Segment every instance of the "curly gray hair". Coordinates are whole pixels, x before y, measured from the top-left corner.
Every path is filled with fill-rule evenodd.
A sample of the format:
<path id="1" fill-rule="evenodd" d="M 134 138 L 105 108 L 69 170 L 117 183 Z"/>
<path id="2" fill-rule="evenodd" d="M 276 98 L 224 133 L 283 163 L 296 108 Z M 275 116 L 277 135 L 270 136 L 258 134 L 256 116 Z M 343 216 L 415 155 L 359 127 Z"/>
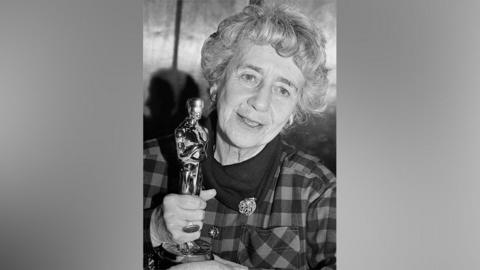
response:
<path id="1" fill-rule="evenodd" d="M 281 57 L 292 57 L 295 64 L 302 72 L 306 80 L 306 84 L 301 93 L 294 116 L 294 122 L 298 123 L 306 121 L 309 115 L 316 115 L 322 113 L 326 106 L 326 94 L 328 83 L 327 76 L 325 46 L 326 41 L 323 35 L 315 26 L 311 20 L 301 13 L 285 5 L 263 7 L 255 5 L 251 5 L 244 8 L 242 12 L 226 18 L 219 25 L 217 31 L 210 36 L 203 44 L 201 55 L 201 65 L 203 74 L 210 86 L 216 83 L 221 83 L 225 78 L 225 74 L 230 61 L 237 52 L 241 42 L 247 40 L 258 45 L 271 45 Z"/>

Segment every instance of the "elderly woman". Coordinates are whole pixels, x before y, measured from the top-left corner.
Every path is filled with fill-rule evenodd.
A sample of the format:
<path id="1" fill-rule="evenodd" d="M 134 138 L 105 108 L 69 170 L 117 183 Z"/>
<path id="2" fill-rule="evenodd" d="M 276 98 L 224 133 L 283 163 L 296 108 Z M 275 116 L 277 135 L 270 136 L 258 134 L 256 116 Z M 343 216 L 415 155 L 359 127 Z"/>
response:
<path id="1" fill-rule="evenodd" d="M 152 210 L 147 216 L 148 237 L 154 247 L 167 243 L 182 243 L 199 238 L 211 244 L 215 260 L 175 266 L 175 268 L 197 269 L 239 269 L 243 267 L 287 269 L 335 269 L 336 231 L 336 185 L 334 175 L 315 158 L 299 151 L 283 142 L 281 135 L 283 131 L 295 124 L 306 120 L 310 114 L 320 114 L 325 106 L 326 79 L 324 39 L 305 16 L 285 6 L 261 7 L 252 5 L 247 7 L 240 13 L 223 20 L 215 33 L 208 38 L 203 46 L 201 63 L 203 72 L 210 85 L 210 96 L 216 108 L 211 112 L 207 120 L 210 137 L 206 160 L 202 162 L 205 190 L 198 196 L 174 194 L 178 187 L 170 187 L 179 172 L 168 168 L 174 158 L 170 162 L 169 144 L 158 140 L 148 141 L 145 145 L 145 182 L 157 188 L 157 195 L 151 205 Z M 201 230 L 194 232 L 185 232 L 182 228 L 191 223 L 199 225 Z"/>

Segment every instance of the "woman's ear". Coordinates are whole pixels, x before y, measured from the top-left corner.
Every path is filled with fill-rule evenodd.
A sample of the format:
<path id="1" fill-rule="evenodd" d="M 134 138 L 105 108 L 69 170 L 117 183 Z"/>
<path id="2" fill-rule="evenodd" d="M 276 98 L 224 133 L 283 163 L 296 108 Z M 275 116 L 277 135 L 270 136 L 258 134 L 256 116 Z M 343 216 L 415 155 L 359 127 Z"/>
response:
<path id="1" fill-rule="evenodd" d="M 289 117 L 287 121 L 283 127 L 281 131 L 284 135 L 285 134 L 290 131 L 290 130 L 294 123 L 295 119 L 295 113 L 292 113 Z"/>
<path id="2" fill-rule="evenodd" d="M 215 103 L 216 101 L 217 94 L 217 90 L 218 88 L 217 83 L 215 83 L 210 87 L 209 92 L 209 96 L 212 103 Z"/>
<path id="3" fill-rule="evenodd" d="M 289 118 L 287 123 L 287 127 L 288 125 L 290 127 L 294 122 L 294 114 L 292 113 Z"/>

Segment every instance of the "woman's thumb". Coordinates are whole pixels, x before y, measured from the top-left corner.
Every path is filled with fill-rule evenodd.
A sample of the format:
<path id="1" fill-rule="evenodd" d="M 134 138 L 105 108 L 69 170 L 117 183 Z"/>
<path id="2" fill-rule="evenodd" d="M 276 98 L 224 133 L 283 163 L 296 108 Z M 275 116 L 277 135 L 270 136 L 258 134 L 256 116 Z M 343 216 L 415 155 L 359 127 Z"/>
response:
<path id="1" fill-rule="evenodd" d="M 216 190 L 214 189 L 210 189 L 208 190 L 203 190 L 201 191 L 199 196 L 201 196 L 199 197 L 205 201 L 207 201 L 211 199 L 216 196 Z"/>

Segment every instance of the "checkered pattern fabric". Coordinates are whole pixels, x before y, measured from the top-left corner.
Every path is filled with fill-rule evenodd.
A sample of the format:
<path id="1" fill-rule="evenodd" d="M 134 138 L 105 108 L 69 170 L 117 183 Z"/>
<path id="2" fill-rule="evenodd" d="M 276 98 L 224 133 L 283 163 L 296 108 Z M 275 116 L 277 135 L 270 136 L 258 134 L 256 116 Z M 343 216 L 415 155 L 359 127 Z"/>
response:
<path id="1" fill-rule="evenodd" d="M 275 173 L 274 183 L 263 201 L 258 201 L 256 211 L 250 216 L 245 216 L 227 207 L 214 198 L 208 201 L 201 238 L 211 244 L 214 253 L 227 260 L 235 262 L 253 269 L 336 269 L 336 183 L 335 176 L 314 157 L 295 150 L 284 143 L 282 151 L 281 165 Z M 144 194 L 145 222 L 148 222 L 151 209 L 157 206 L 153 197 L 165 195 L 168 191 L 168 181 L 167 164 L 161 154 L 157 139 L 145 142 L 144 149 Z M 210 232 L 214 228 L 218 229 L 218 235 L 212 236 Z"/>

